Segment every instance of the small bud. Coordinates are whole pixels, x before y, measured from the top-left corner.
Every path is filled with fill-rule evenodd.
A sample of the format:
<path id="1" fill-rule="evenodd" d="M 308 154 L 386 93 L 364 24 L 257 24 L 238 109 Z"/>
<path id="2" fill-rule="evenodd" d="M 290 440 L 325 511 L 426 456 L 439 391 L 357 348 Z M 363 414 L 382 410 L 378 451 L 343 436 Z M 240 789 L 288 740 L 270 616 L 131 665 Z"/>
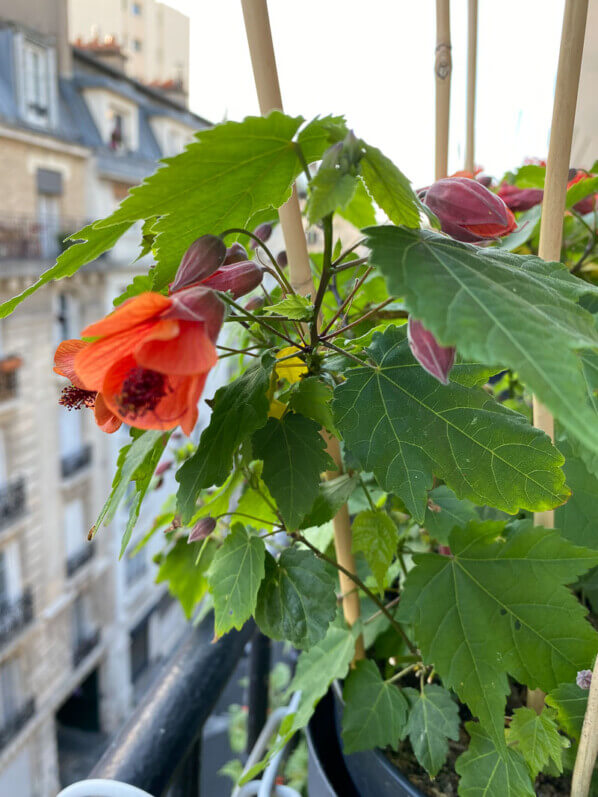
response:
<path id="1" fill-rule="evenodd" d="M 216 520 L 208 515 L 207 517 L 201 518 L 193 527 L 188 537 L 188 543 L 190 543 L 205 539 L 207 537 L 213 532 L 216 526 Z"/>
<path id="2" fill-rule="evenodd" d="M 254 230 L 254 234 L 258 239 L 264 243 L 268 241 L 271 235 L 273 230 L 273 224 L 266 222 L 261 224 Z M 252 239 L 250 246 L 252 250 L 255 250 L 258 245 L 256 241 Z"/>
<path id="3" fill-rule="evenodd" d="M 578 672 L 576 678 L 576 683 L 579 688 L 586 690 L 590 689 L 592 678 L 592 670 L 586 669 Z"/>
<path id="4" fill-rule="evenodd" d="M 207 332 L 212 341 L 216 340 L 222 325 L 225 311 L 225 305 L 212 290 L 202 285 L 194 285 L 194 286 L 178 291 L 170 297 L 173 305 L 160 317 L 165 318 L 173 318 L 178 320 L 203 321 Z"/>
<path id="5" fill-rule="evenodd" d="M 207 277 L 214 273 L 223 262 L 226 254 L 226 247 L 221 238 L 211 235 L 204 235 L 194 241 L 184 254 L 176 274 L 174 282 L 170 285 L 170 292 L 173 293 L 194 284 L 201 282 Z"/>
<path id="6" fill-rule="evenodd" d="M 288 266 L 288 256 L 286 250 L 283 250 L 277 254 L 276 259 L 279 266 L 284 269 Z"/>
<path id="7" fill-rule="evenodd" d="M 438 548 L 438 552 L 440 555 L 447 556 L 452 556 L 452 553 L 450 547 L 446 545 L 439 545 Z"/>
<path id="8" fill-rule="evenodd" d="M 229 265 L 233 263 L 246 261 L 249 259 L 247 251 L 244 246 L 236 242 L 231 245 L 226 251 L 226 255 L 222 264 L 223 265 Z"/>
<path id="9" fill-rule="evenodd" d="M 506 235 L 514 230 L 517 225 L 513 214 L 500 197 L 490 191 L 476 180 L 460 177 L 440 179 L 428 188 L 423 201 L 439 219 L 442 230 L 458 241 L 469 242 L 477 242 Z"/>
<path id="10" fill-rule="evenodd" d="M 260 309 L 264 304 L 264 297 L 256 296 L 249 300 L 245 305 L 245 309 L 251 312 L 252 311 Z"/>
<path id="11" fill-rule="evenodd" d="M 454 362 L 455 354 L 455 347 L 442 347 L 436 340 L 432 333 L 425 329 L 421 322 L 409 317 L 408 324 L 408 340 L 411 351 L 414 357 L 425 370 L 443 384 L 449 384 L 448 375 Z"/>
<path id="12" fill-rule="evenodd" d="M 204 285 L 223 292 L 230 291 L 235 299 L 247 294 L 262 282 L 263 274 L 262 268 L 252 261 L 245 261 L 245 262 L 233 264 L 219 268 L 214 274 L 204 281 Z"/>
<path id="13" fill-rule="evenodd" d="M 157 477 L 161 476 L 171 468 L 173 464 L 172 459 L 161 463 L 157 466 L 153 474 Z"/>
<path id="14" fill-rule="evenodd" d="M 522 189 L 510 184 L 504 183 L 498 189 L 497 194 L 505 203 L 509 209 L 515 212 L 527 210 L 541 203 L 543 199 L 543 190 L 539 189 Z"/>

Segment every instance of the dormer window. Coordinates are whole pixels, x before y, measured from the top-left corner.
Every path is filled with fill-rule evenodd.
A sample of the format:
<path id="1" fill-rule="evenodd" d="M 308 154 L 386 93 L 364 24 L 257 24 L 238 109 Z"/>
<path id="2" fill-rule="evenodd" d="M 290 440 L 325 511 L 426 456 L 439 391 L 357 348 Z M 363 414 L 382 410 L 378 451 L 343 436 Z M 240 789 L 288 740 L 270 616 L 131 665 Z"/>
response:
<path id="1" fill-rule="evenodd" d="M 23 45 L 24 65 L 24 95 L 25 117 L 30 123 L 42 126 L 48 126 L 50 119 L 50 96 L 48 54 L 46 49 L 26 40 Z"/>
<path id="2" fill-rule="evenodd" d="M 111 107 L 109 110 L 109 140 L 108 142 L 110 149 L 117 153 L 124 153 L 130 151 L 131 147 L 131 125 L 130 114 L 119 108 Z"/>

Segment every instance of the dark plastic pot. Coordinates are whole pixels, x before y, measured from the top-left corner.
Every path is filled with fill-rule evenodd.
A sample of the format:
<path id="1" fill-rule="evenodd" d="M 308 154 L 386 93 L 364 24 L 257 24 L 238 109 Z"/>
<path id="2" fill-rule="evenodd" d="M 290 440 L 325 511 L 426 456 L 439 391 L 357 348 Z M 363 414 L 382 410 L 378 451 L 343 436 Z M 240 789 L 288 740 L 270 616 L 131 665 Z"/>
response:
<path id="1" fill-rule="evenodd" d="M 343 753 L 343 760 L 352 780 L 359 797 L 425 797 L 396 767 L 394 767 L 381 750 L 375 749 L 370 751 L 366 751 L 347 755 Z M 335 682 L 332 686 L 331 691 L 333 698 L 335 726 L 337 743 L 342 747 L 340 731 L 343 707 L 341 683 Z"/>

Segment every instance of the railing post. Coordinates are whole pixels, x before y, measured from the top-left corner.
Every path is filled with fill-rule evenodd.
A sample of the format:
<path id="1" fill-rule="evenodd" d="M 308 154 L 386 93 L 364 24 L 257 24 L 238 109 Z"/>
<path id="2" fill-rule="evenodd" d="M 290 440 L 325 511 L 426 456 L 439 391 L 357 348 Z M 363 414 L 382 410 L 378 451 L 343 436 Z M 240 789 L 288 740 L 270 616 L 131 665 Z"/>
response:
<path id="1" fill-rule="evenodd" d="M 249 661 L 248 712 L 247 741 L 247 754 L 252 750 L 267 719 L 269 675 L 271 656 L 271 640 L 258 630 L 252 638 Z"/>
<path id="2" fill-rule="evenodd" d="M 189 753 L 182 763 L 176 776 L 175 781 L 168 793 L 168 797 L 200 797 L 200 773 L 201 751 L 201 735 L 193 745 Z"/>

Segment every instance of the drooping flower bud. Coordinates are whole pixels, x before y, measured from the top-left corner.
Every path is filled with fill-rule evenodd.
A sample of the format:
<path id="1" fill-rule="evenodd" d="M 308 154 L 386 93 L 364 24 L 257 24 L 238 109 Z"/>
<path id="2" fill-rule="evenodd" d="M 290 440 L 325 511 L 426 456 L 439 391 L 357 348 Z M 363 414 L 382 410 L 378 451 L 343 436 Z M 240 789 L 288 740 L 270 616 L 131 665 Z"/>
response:
<path id="1" fill-rule="evenodd" d="M 589 690 L 591 685 L 592 677 L 592 671 L 588 669 L 577 672 L 576 683 L 578 687 L 585 690 Z"/>
<path id="2" fill-rule="evenodd" d="M 161 317 L 185 321 L 204 321 L 206 331 L 211 340 L 215 342 L 223 322 L 225 308 L 224 304 L 214 291 L 202 285 L 196 285 L 176 292 L 171 295 L 172 305 Z"/>
<path id="3" fill-rule="evenodd" d="M 516 228 L 516 221 L 511 211 L 502 199 L 475 180 L 459 177 L 441 179 L 430 186 L 426 192 L 423 201 L 439 219 L 442 230 L 457 240 L 465 242 L 477 242 L 506 235 Z"/>
<path id="4" fill-rule="evenodd" d="M 248 301 L 245 305 L 245 309 L 251 312 L 252 311 L 257 310 L 263 307 L 265 301 L 263 297 L 259 296 L 255 296 Z"/>
<path id="5" fill-rule="evenodd" d="M 246 261 L 249 259 L 248 254 L 244 246 L 235 241 L 226 251 L 226 255 L 222 265 L 228 265 L 234 263 Z"/>
<path id="6" fill-rule="evenodd" d="M 216 271 L 223 262 L 227 252 L 226 247 L 221 238 L 211 235 L 203 235 L 192 243 L 185 253 L 178 268 L 174 282 L 170 286 L 171 293 L 202 281 Z"/>
<path id="7" fill-rule="evenodd" d="M 207 517 L 201 518 L 194 526 L 189 534 L 187 542 L 190 543 L 202 540 L 209 536 L 214 530 L 216 526 L 216 520 L 208 515 Z"/>
<path id="8" fill-rule="evenodd" d="M 230 291 L 235 299 L 240 297 L 248 293 L 255 288 L 262 282 L 263 274 L 262 268 L 252 261 L 246 261 L 221 267 L 203 283 L 207 287 L 224 292 Z"/>
<path id="9" fill-rule="evenodd" d="M 443 384 L 449 384 L 448 375 L 454 362 L 455 354 L 455 347 L 442 347 L 436 340 L 432 333 L 425 329 L 421 322 L 410 316 L 408 322 L 408 342 L 413 356 L 425 370 Z"/>
<path id="10" fill-rule="evenodd" d="M 258 239 L 264 243 L 268 241 L 271 235 L 273 230 L 273 224 L 266 222 L 259 225 L 254 229 L 254 234 Z M 250 246 L 252 250 L 255 250 L 258 245 L 256 241 L 252 239 Z"/>
<path id="11" fill-rule="evenodd" d="M 282 250 L 276 255 L 276 259 L 277 263 L 280 267 L 284 269 L 288 266 L 288 256 L 286 250 Z"/>
<path id="12" fill-rule="evenodd" d="M 522 189 L 516 186 L 504 182 L 498 189 L 497 194 L 505 203 L 509 209 L 515 212 L 527 210 L 541 203 L 543 199 L 543 189 Z"/>
<path id="13" fill-rule="evenodd" d="M 595 208 L 596 204 L 596 195 L 592 193 L 582 199 L 573 206 L 573 210 L 582 215 L 592 212 Z M 567 186 L 568 189 L 575 184 L 592 176 L 593 176 L 582 170 L 571 169 L 569 173 L 569 180 Z"/>

